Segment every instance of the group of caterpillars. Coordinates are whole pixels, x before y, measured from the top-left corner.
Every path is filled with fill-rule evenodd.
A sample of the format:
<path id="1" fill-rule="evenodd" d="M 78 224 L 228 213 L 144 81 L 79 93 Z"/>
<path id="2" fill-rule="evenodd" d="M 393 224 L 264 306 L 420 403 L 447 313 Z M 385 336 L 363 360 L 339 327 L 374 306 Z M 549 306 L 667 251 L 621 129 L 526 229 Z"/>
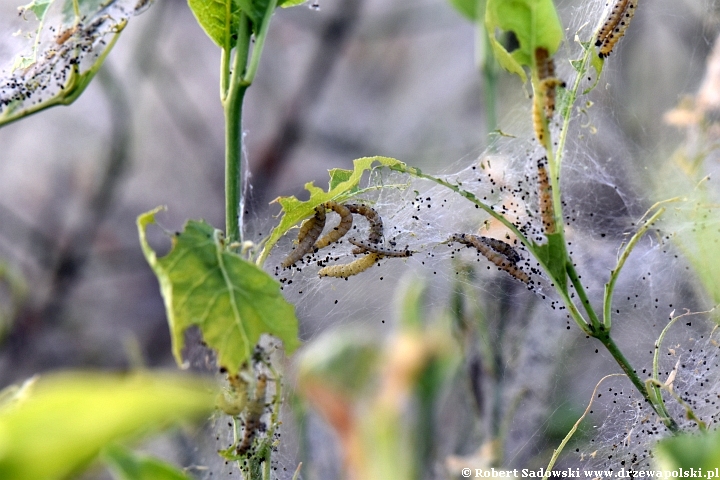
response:
<path id="1" fill-rule="evenodd" d="M 536 136 L 540 143 L 544 144 L 545 134 L 545 120 L 552 119 L 554 113 L 556 101 L 556 90 L 558 86 L 565 87 L 565 83 L 556 77 L 554 61 L 545 47 L 538 47 L 535 51 L 535 62 L 539 83 L 539 87 L 536 93 L 536 99 L 533 103 L 533 123 Z M 599 58 L 607 58 L 617 43 L 624 35 L 635 13 L 638 0 L 615 0 L 610 9 L 609 14 L 598 31 L 595 44 L 599 49 L 598 54 Z M 544 109 L 545 119 L 542 118 L 541 109 Z"/>
<path id="2" fill-rule="evenodd" d="M 638 0 L 616 0 L 610 9 L 610 13 L 598 32 L 595 46 L 599 48 L 598 57 L 605 58 L 609 56 L 615 45 L 624 35 L 635 13 Z"/>
<path id="3" fill-rule="evenodd" d="M 383 234 L 383 224 L 382 219 L 375 209 L 364 204 L 341 204 L 334 201 L 329 201 L 315 207 L 314 216 L 308 219 L 301 225 L 297 239 L 297 245 L 281 264 L 282 268 L 289 268 L 300 260 L 308 253 L 313 253 L 338 241 L 345 236 L 352 227 L 354 214 L 362 215 L 369 221 L 369 233 L 367 241 L 351 237 L 348 241 L 355 246 L 351 253 L 362 256 L 347 264 L 341 265 L 325 266 L 318 272 L 321 277 L 329 277 L 346 278 L 361 273 L 369 268 L 383 257 L 408 257 L 413 253 L 407 249 L 399 250 L 387 248 L 381 245 Z M 326 214 L 329 209 L 340 215 L 340 223 L 320 238 L 326 222 Z"/>

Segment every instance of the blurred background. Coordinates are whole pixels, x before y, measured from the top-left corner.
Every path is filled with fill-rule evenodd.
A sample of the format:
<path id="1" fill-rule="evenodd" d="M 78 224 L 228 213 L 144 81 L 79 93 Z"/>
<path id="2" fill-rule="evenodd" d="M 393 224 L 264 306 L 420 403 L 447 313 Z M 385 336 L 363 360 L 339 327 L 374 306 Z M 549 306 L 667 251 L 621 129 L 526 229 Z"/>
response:
<path id="1" fill-rule="evenodd" d="M 99 368 L 126 369 L 140 361 L 149 366 L 173 367 L 165 313 L 157 282 L 141 254 L 134 220 L 139 214 L 160 205 L 168 205 L 162 224 L 169 229 L 179 229 L 186 218 L 202 218 L 219 228 L 224 224 L 223 115 L 219 100 L 219 50 L 200 28 L 182 0 L 156 0 L 150 9 L 131 20 L 96 79 L 74 105 L 54 108 L 0 129 L 0 268 L 17 288 L 6 291 L 0 353 L 0 387 L 38 373 L 61 368 Z M 488 125 L 476 28 L 445 0 L 422 0 L 410 3 L 386 0 L 322 0 L 291 9 L 279 9 L 274 16 L 257 77 L 245 100 L 244 127 L 251 186 L 246 208 L 252 232 L 266 233 L 279 209 L 268 203 L 279 195 L 300 195 L 307 180 L 324 187 L 328 168 L 350 168 L 355 157 L 385 155 L 439 173 L 461 158 L 477 156 L 487 145 Z M 611 156 L 622 161 L 608 178 L 642 191 L 647 173 L 665 161 L 684 133 L 663 123 L 662 116 L 699 88 L 720 23 L 718 4 L 699 0 L 655 0 L 643 3 L 592 98 L 599 135 L 587 137 L 596 163 Z M 13 0 L 0 0 L 0 64 L 7 69 L 25 43 L 12 32 L 30 28 L 18 15 Z M 518 107 L 526 113 L 530 100 L 518 79 L 498 71 L 497 112 L 501 129 L 505 118 L 517 118 Z M 565 25 L 579 27 L 591 1 L 562 0 L 558 3 Z M 569 77 L 569 65 L 558 67 Z"/>

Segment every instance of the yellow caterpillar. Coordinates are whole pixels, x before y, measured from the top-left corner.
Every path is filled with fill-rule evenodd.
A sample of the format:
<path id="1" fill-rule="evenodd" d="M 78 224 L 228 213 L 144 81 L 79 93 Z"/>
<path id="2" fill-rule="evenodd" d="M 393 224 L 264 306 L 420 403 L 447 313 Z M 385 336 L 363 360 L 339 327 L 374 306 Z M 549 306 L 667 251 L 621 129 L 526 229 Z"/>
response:
<path id="1" fill-rule="evenodd" d="M 351 276 L 356 275 L 368 269 L 380 259 L 382 258 L 382 255 L 375 253 L 370 253 L 359 258 L 348 264 L 323 267 L 319 272 L 319 277 L 329 277 L 344 278 L 346 279 Z"/>

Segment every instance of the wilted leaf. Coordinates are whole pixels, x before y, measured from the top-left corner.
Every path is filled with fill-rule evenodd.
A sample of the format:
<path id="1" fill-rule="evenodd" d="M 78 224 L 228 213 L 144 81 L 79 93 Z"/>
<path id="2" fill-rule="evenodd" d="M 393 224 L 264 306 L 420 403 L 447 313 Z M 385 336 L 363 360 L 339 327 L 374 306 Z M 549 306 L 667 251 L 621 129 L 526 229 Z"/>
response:
<path id="1" fill-rule="evenodd" d="M 293 307 L 281 295 L 279 283 L 253 263 L 226 249 L 221 232 L 201 221 L 188 221 L 183 231 L 172 237 L 172 251 L 160 259 L 146 241 L 146 227 L 154 221 L 159 208 L 139 216 L 137 221 L 143 252 L 158 278 L 165 303 L 172 338 L 173 352 L 178 363 L 182 363 L 181 354 L 184 343 L 184 331 L 191 326 L 199 326 L 206 343 L 217 352 L 219 363 L 233 373 L 249 358 L 255 345 L 263 333 L 274 335 L 283 340 L 287 353 L 291 352 L 299 345 L 298 326 Z"/>
<path id="2" fill-rule="evenodd" d="M 135 374 L 124 376 L 101 373 L 73 373 L 53 375 L 39 379 L 22 401 L 10 407 L 0 409 L 0 478 L 7 480 L 43 479 L 48 480 L 64 478 L 89 462 L 110 442 L 151 432 L 172 422 L 193 418 L 201 418 L 209 414 L 213 408 L 215 395 L 212 384 L 201 379 L 171 374 Z"/>

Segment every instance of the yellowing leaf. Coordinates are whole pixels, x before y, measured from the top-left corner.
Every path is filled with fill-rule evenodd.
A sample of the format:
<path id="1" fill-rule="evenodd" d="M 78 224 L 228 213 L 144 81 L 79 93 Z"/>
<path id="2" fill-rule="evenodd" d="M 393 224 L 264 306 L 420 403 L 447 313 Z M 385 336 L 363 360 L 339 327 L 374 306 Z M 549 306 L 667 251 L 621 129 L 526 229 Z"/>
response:
<path id="1" fill-rule="evenodd" d="M 105 373 L 70 373 L 42 377 L 30 387 L 30 391 L 21 401 L 0 410 L 0 478 L 7 480 L 41 479 L 46 480 L 65 478 L 89 462 L 110 442 L 151 432 L 170 423 L 186 419 L 206 417 L 212 410 L 215 396 L 213 384 L 202 379 L 174 374 L 135 374 L 124 376 Z"/>
<path id="2" fill-rule="evenodd" d="M 217 352 L 219 363 L 233 373 L 249 358 L 262 333 L 274 335 L 283 340 L 287 353 L 291 352 L 300 344 L 297 336 L 298 326 L 293 307 L 281 295 L 279 283 L 253 263 L 248 261 L 226 248 L 221 232 L 203 222 L 190 220 L 183 231 L 172 237 L 172 251 L 159 259 L 146 240 L 146 227 L 154 221 L 159 208 L 139 216 L 137 221 L 142 248 L 148 262 L 158 278 L 165 304 L 172 337 L 173 353 L 178 363 L 182 363 L 181 353 L 184 345 L 184 331 L 191 326 L 199 327 L 208 346 Z"/>

